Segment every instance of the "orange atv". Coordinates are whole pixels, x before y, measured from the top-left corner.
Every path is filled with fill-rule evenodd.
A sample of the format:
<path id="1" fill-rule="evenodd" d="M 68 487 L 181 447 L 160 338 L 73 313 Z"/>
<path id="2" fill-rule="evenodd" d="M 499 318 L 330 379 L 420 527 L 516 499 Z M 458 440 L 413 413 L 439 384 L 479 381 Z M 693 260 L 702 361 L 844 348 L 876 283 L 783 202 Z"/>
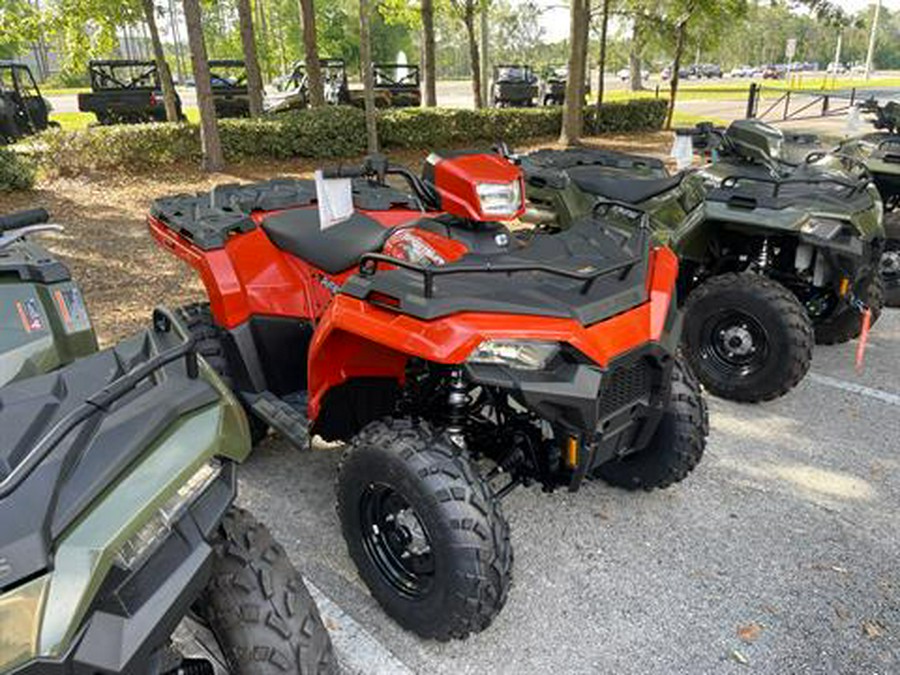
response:
<path id="1" fill-rule="evenodd" d="M 678 261 L 669 249 L 653 246 L 646 226 L 623 231 L 606 224 L 602 212 L 611 208 L 643 222 L 646 216 L 625 205 L 608 203 L 561 235 L 532 232 L 518 238 L 504 225 L 525 211 L 520 168 L 496 154 L 458 153 L 430 156 L 421 177 L 374 156 L 361 167 L 328 172 L 351 180 L 355 210 L 349 219 L 322 230 L 312 181 L 280 180 L 245 186 L 221 186 L 206 194 L 161 199 L 153 205 L 148 226 L 158 242 L 198 270 L 211 302 L 182 310 L 208 363 L 225 375 L 252 414 L 260 438 L 270 426 L 301 447 L 314 435 L 346 444 L 337 482 L 338 509 L 349 552 L 373 595 L 400 624 L 420 635 L 445 640 L 485 629 L 506 601 L 512 565 L 509 530 L 499 502 L 516 486 L 538 483 L 547 492 L 562 485 L 574 491 L 590 476 L 627 489 L 665 488 L 685 477 L 701 459 L 708 430 L 706 409 L 696 381 L 676 355 L 681 317 L 673 300 Z"/>

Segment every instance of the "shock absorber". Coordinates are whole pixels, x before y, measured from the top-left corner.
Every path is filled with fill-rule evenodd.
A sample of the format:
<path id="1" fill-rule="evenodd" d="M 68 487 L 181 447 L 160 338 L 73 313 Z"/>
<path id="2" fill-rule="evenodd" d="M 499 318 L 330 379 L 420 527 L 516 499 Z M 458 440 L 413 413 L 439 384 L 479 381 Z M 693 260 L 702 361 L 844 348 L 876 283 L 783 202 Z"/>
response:
<path id="1" fill-rule="evenodd" d="M 767 236 L 763 241 L 762 246 L 757 261 L 757 266 L 760 272 L 765 272 L 768 267 L 769 259 L 769 244 Z"/>
<path id="2" fill-rule="evenodd" d="M 471 401 L 461 368 L 456 368 L 450 371 L 448 390 L 448 408 L 446 417 L 447 425 L 447 431 L 450 437 L 458 446 L 463 447 L 465 443 L 464 434 L 468 413 L 469 405 Z"/>

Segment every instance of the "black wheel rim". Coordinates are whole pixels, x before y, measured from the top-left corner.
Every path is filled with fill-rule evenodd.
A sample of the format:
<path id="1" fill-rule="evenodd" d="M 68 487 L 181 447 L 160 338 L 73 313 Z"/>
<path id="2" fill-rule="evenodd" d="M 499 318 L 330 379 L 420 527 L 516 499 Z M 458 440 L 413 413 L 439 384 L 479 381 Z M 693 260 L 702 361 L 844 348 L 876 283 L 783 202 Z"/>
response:
<path id="1" fill-rule="evenodd" d="M 700 336 L 700 357 L 704 366 L 724 378 L 747 377 L 754 375 L 763 368 L 769 356 L 769 338 L 768 333 L 760 321 L 753 316 L 740 310 L 730 309 L 718 313 L 708 318 L 702 326 Z"/>
<path id="2" fill-rule="evenodd" d="M 360 510 L 363 544 L 367 554 L 382 577 L 401 595 L 412 598 L 422 597 L 432 589 L 435 573 L 435 563 L 431 538 L 421 519 L 406 498 L 389 486 L 381 484 L 370 484 L 363 492 L 360 501 Z"/>

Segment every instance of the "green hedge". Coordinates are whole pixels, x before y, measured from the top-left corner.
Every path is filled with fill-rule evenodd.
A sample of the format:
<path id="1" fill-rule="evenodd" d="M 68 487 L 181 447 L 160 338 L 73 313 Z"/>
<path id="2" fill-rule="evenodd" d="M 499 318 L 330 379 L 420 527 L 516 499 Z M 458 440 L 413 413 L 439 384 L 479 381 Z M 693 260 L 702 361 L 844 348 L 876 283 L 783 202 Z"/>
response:
<path id="1" fill-rule="evenodd" d="M 181 161 L 198 161 L 200 153 L 199 128 L 190 124 L 146 124 L 96 127 L 78 131 L 51 130 L 41 135 L 33 145 L 36 160 L 49 170 L 66 175 L 95 170 L 123 169 L 132 171 L 152 168 Z M 366 151 L 364 114 L 361 110 L 349 107 L 330 107 L 322 109 L 295 112 L 258 120 L 222 120 L 219 127 L 227 161 L 257 158 L 287 159 L 297 157 L 328 159 L 358 156 Z M 561 108 L 462 110 L 464 109 L 409 109 L 380 111 L 378 122 L 380 140 L 384 148 L 430 149 L 463 144 L 488 144 L 502 140 L 513 146 L 533 139 L 557 136 L 561 125 Z M 637 100 L 605 105 L 597 116 L 594 107 L 586 109 L 586 133 L 630 132 L 661 129 L 665 114 L 665 100 Z"/>
<path id="2" fill-rule="evenodd" d="M 35 174 L 35 167 L 30 160 L 7 148 L 0 147 L 0 192 L 29 189 L 34 186 Z"/>

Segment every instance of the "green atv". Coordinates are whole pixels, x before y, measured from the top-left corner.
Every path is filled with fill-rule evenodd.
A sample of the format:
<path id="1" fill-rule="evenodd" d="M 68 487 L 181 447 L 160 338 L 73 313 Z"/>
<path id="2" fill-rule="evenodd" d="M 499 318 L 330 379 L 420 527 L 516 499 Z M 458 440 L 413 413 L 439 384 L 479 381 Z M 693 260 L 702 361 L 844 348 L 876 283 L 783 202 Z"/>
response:
<path id="1" fill-rule="evenodd" d="M 61 226 L 48 224 L 49 215 L 43 208 L 0 217 L 0 307 L 4 308 L 3 329 L 0 333 L 0 385 L 50 371 L 97 350 L 96 337 L 79 287 L 71 278 L 68 269 L 41 246 L 28 240 L 28 236 L 43 232 L 61 230 Z"/>
<path id="2" fill-rule="evenodd" d="M 873 115 L 872 123 L 878 131 L 843 141 L 831 152 L 861 161 L 870 173 L 880 193 L 884 205 L 886 242 L 881 260 L 881 271 L 885 286 L 886 305 L 895 307 L 900 306 L 900 103 L 892 101 L 882 104 L 875 101 L 868 101 L 861 105 L 862 111 Z"/>
<path id="3" fill-rule="evenodd" d="M 233 673 L 237 675 L 334 672 L 336 667 L 330 640 L 310 595 L 284 551 L 250 514 L 234 506 L 237 467 L 250 453 L 249 428 L 241 407 L 211 368 L 198 357 L 193 339 L 178 318 L 161 309 L 154 312 L 153 327 L 110 349 L 92 353 L 95 343 L 84 313 L 81 330 L 68 331 L 73 286 L 63 266 L 22 238 L 35 232 L 47 213 L 32 212 L 5 218 L 19 227 L 6 231 L 0 255 L 4 313 L 0 319 L 0 365 L 9 382 L 0 388 L 0 655 L 0 673 L 22 675 L 106 674 L 119 673 L 154 675 Z M 44 343 L 39 359 L 34 342 L 8 338 L 24 332 L 58 342 L 54 350 Z"/>
<path id="4" fill-rule="evenodd" d="M 750 158 L 765 156 L 755 148 L 779 139 L 762 126 L 735 123 L 725 136 L 731 152 L 744 151 L 740 158 L 721 161 L 700 171 L 670 175 L 661 160 L 601 150 L 538 151 L 521 159 L 533 221 L 561 230 L 594 208 L 603 208 L 627 228 L 634 219 L 625 217 L 622 205 L 648 212 L 658 241 L 672 247 L 680 256 L 679 290 L 685 306 L 684 352 L 706 389 L 721 397 L 750 402 L 769 400 L 785 394 L 803 379 L 810 365 L 813 342 L 838 343 L 857 337 L 861 329 L 861 311 L 871 308 L 873 322 L 880 312 L 884 298 L 878 266 L 883 236 L 879 206 L 867 179 L 828 165 L 808 164 L 783 175 Z"/>

